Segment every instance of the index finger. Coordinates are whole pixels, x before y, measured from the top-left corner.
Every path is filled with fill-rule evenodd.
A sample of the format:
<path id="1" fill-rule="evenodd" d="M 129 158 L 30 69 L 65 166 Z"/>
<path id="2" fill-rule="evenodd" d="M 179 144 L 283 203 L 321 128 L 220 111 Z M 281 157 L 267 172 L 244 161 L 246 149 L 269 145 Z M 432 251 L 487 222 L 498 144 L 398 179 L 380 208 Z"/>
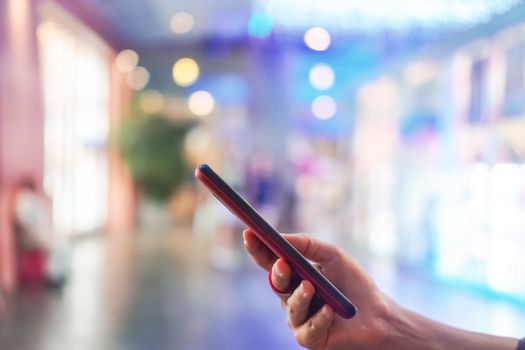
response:
<path id="1" fill-rule="evenodd" d="M 244 244 L 246 249 L 254 259 L 257 264 L 267 271 L 270 271 L 273 265 L 277 259 L 277 256 L 262 243 L 251 230 L 247 229 L 243 231 Z"/>

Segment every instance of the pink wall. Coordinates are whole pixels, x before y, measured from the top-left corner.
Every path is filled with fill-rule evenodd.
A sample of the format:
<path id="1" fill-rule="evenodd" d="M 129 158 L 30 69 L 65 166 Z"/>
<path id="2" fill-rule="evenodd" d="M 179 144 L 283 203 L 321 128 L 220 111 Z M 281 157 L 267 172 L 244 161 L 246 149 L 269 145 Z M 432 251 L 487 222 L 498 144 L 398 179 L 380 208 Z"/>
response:
<path id="1" fill-rule="evenodd" d="M 16 259 L 11 221 L 13 205 L 13 187 L 21 177 L 32 177 L 38 186 L 42 188 L 44 157 L 44 123 L 36 31 L 38 22 L 37 10 L 40 0 L 0 0 L 0 289 L 13 290 L 16 286 Z M 108 222 L 107 227 L 108 232 L 116 233 L 120 232 L 129 234 L 134 228 L 136 201 L 131 177 L 115 150 L 109 150 L 110 181 Z M 124 83 L 124 76 L 114 70 L 111 77 L 112 86 L 111 93 L 111 126 L 114 128 L 125 114 L 125 109 L 131 97 L 131 93 Z M 78 15 L 89 13 L 84 9 L 78 9 L 71 5 L 66 8 L 85 22 L 90 27 L 97 27 L 97 20 L 89 21 Z M 116 54 L 112 53 L 108 60 L 113 61 Z M 58 1 L 63 5 L 68 1 Z"/>
<path id="2" fill-rule="evenodd" d="M 31 177 L 41 187 L 43 172 L 43 116 L 41 102 L 39 73 L 38 68 L 36 34 L 36 0 L 5 0 L 0 2 L 0 284 L 4 289 L 11 290 L 16 286 L 14 244 L 10 218 L 12 210 L 12 186 L 22 177 Z"/>
<path id="3" fill-rule="evenodd" d="M 41 185 L 43 173 L 43 118 L 40 89 L 40 78 L 38 68 L 36 33 L 36 0 L 7 0 L 1 2 L 4 8 L 0 10 L 0 22 L 5 27 L 2 31 L 3 38 L 0 42 L 0 49 L 2 53 L 0 57 L 0 169 L 0 180 L 3 185 L 13 184 L 20 176 L 31 176 Z"/>

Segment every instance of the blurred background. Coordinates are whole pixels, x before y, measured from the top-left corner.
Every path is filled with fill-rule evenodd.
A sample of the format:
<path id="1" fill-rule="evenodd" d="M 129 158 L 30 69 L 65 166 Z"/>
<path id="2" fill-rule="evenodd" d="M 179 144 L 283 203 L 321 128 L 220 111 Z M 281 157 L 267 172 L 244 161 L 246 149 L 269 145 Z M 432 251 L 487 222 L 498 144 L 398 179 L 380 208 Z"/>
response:
<path id="1" fill-rule="evenodd" d="M 0 349 L 298 349 L 275 296 L 268 288 L 265 276 L 242 250 L 241 224 L 193 179 L 193 169 L 200 163 L 210 164 L 282 232 L 305 232 L 351 252 L 384 291 L 401 304 L 430 317 L 469 330 L 522 338 L 525 327 L 525 2 L 517 0 L 399 0 L 394 3 L 384 0 L 215 0 L 0 0 Z"/>

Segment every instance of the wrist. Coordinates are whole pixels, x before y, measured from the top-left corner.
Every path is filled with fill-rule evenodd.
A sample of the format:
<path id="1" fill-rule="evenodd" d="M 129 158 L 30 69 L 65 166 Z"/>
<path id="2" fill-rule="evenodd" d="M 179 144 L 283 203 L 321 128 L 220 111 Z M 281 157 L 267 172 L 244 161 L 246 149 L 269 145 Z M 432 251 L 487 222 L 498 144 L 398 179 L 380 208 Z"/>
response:
<path id="1" fill-rule="evenodd" d="M 435 334 L 432 334 L 431 327 L 427 323 L 431 321 L 411 311 L 404 308 L 390 300 L 390 306 L 384 316 L 384 322 L 388 326 L 384 328 L 386 332 L 384 337 L 385 341 L 382 349 L 396 350 L 397 349 L 410 350 L 414 349 L 423 350 L 433 350 L 438 348 L 434 342 Z"/>
<path id="2" fill-rule="evenodd" d="M 387 322 L 390 326 L 386 335 L 383 349 L 394 350 L 400 349 L 407 350 L 438 350 L 459 349 L 463 350 L 467 349 L 486 350 L 516 350 L 518 343 L 517 339 L 501 337 L 467 331 L 452 327 L 430 319 L 406 309 L 394 303 L 392 307 L 386 315 Z"/>
<path id="3" fill-rule="evenodd" d="M 362 331 L 368 331 L 366 336 L 362 337 L 358 343 L 352 343 L 352 349 L 383 350 L 416 350 L 430 350 L 434 348 L 428 346 L 424 334 L 425 333 L 417 319 L 417 315 L 399 305 L 382 293 L 378 291 L 378 295 L 374 298 L 375 302 L 371 305 L 366 323 L 367 325 L 366 329 L 361 330 L 361 336 L 366 334 Z"/>

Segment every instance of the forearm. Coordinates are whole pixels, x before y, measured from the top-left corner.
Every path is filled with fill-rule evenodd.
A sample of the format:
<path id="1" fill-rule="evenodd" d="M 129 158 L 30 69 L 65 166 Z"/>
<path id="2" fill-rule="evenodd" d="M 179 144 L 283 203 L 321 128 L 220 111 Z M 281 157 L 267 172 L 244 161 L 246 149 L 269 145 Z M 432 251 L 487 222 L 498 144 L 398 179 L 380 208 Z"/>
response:
<path id="1" fill-rule="evenodd" d="M 494 336 L 461 330 L 432 320 L 402 308 L 399 306 L 397 312 L 391 316 L 391 333 L 387 338 L 388 343 L 386 348 L 391 349 L 416 350 L 447 350 L 451 349 L 462 350 L 516 350 L 518 345 L 517 339 Z"/>

